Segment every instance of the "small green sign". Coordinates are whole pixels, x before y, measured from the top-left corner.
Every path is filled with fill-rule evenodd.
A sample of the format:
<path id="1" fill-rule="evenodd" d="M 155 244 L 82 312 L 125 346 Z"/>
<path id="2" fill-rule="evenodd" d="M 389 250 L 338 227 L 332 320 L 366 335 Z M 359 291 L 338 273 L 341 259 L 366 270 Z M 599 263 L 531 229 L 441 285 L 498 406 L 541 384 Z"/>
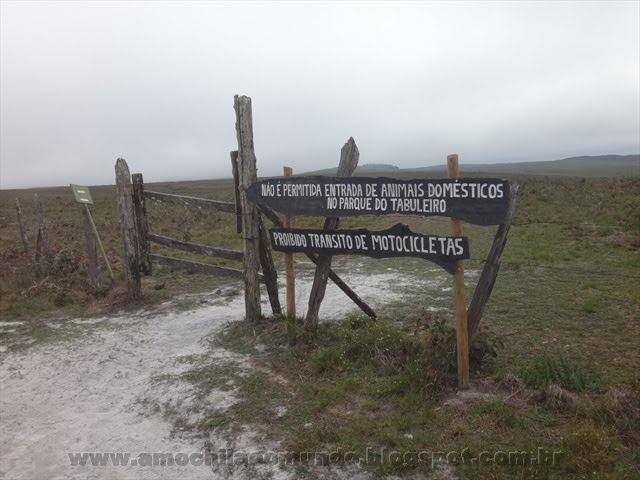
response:
<path id="1" fill-rule="evenodd" d="M 76 202 L 83 204 L 93 205 L 93 201 L 90 193 L 88 187 L 84 186 L 77 185 L 71 184 L 71 187 L 75 197 Z"/>

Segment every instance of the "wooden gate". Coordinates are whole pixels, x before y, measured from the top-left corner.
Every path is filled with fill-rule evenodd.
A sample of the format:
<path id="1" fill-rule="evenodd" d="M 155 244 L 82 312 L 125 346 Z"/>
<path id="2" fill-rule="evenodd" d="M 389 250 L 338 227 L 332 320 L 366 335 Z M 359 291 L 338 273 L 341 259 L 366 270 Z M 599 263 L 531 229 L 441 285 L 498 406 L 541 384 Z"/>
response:
<path id="1" fill-rule="evenodd" d="M 239 204 L 235 203 L 153 191 L 145 189 L 142 173 L 130 175 L 128 165 L 124 159 L 118 159 L 116 163 L 116 180 L 118 196 L 118 207 L 125 249 L 125 268 L 129 289 L 129 297 L 134 300 L 140 298 L 140 274 L 151 275 L 154 265 L 163 265 L 188 271 L 240 279 L 246 278 L 243 270 L 192 261 L 151 253 L 151 243 L 175 249 L 207 256 L 239 261 L 244 261 L 245 257 L 244 252 L 213 246 L 194 243 L 152 233 L 150 229 L 146 206 L 147 200 L 173 205 L 179 205 L 200 210 L 233 214 L 236 219 L 242 218 Z M 264 227 L 260 221 L 259 258 L 263 273 L 258 275 L 258 281 L 266 284 L 272 309 L 274 315 L 282 315 L 278 294 L 277 275 L 268 243 Z M 239 220 L 235 220 L 238 233 L 242 231 Z M 234 164 L 238 152 L 232 152 L 232 160 Z M 238 192 L 236 180 L 236 197 Z"/>
<path id="2" fill-rule="evenodd" d="M 235 193 L 235 203 L 145 190 L 142 173 L 131 175 L 125 159 L 118 159 L 115 165 L 118 209 L 124 247 L 124 264 L 130 299 L 135 301 L 141 297 L 140 274 L 151 275 L 155 263 L 194 272 L 232 277 L 244 280 L 246 319 L 254 321 L 261 317 L 259 282 L 265 283 L 273 315 L 282 317 L 282 310 L 278 296 L 277 275 L 273 260 L 263 216 L 269 220 L 277 227 L 282 227 L 283 223 L 276 213 L 269 209 L 258 206 L 247 199 L 246 191 L 257 181 L 256 155 L 254 149 L 251 98 L 235 95 L 234 102 L 238 151 L 230 151 Z M 148 200 L 224 213 L 235 214 L 236 231 L 243 236 L 243 252 L 193 243 L 155 234 L 150 231 L 145 202 Z M 150 243 L 208 256 L 243 261 L 243 270 L 190 261 L 151 253 Z M 364 313 L 373 318 L 377 315 L 328 265 L 322 266 L 322 276 L 332 280 Z M 324 261 L 321 255 L 308 254 L 308 258 L 316 265 L 322 265 Z"/>

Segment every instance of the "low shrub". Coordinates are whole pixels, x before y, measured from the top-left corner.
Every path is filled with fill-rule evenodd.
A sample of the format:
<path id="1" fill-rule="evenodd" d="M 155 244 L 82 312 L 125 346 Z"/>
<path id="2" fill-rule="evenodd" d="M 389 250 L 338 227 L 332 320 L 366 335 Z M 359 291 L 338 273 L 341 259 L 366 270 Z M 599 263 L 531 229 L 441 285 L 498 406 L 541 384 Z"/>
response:
<path id="1" fill-rule="evenodd" d="M 591 371 L 563 355 L 559 356 L 551 356 L 546 354 L 536 358 L 526 367 L 522 371 L 520 376 L 529 387 L 546 388 L 554 384 L 565 389 L 575 392 L 583 392 L 593 388 L 597 383 L 594 375 Z"/>

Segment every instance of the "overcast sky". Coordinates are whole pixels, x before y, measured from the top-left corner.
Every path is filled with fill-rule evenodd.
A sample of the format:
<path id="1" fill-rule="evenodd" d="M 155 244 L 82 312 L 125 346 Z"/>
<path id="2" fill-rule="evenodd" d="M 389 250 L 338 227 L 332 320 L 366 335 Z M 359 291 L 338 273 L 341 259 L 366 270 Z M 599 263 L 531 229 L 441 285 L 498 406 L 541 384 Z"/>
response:
<path id="1" fill-rule="evenodd" d="M 230 177 L 229 151 L 236 148 L 233 94 L 252 96 L 259 175 L 276 175 L 288 164 L 298 173 L 337 165 L 342 143 L 353 135 L 360 149 L 360 163 L 389 163 L 407 168 L 443 163 L 448 153 L 459 153 L 461 163 L 549 160 L 584 154 L 627 154 L 640 152 L 640 2 L 390 2 L 318 3 L 298 2 L 1 2 L 1 85 L 1 187 L 114 183 L 114 162 L 120 156 L 127 160 L 133 172 L 143 172 L 146 181 Z"/>

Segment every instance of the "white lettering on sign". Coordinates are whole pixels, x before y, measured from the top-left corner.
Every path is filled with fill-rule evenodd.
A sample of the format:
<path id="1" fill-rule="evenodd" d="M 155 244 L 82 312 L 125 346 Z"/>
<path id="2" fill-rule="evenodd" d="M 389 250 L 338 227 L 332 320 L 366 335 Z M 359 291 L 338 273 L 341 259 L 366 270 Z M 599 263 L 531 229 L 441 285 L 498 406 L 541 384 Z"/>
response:
<path id="1" fill-rule="evenodd" d="M 307 239 L 304 234 L 294 233 L 274 233 L 273 237 L 276 246 L 289 247 L 293 246 L 300 247 L 307 247 Z"/>
<path id="2" fill-rule="evenodd" d="M 264 197 L 307 197 L 322 196 L 322 190 L 320 186 L 315 184 L 284 184 L 278 183 L 276 189 L 276 185 L 268 183 L 261 183 L 261 195 Z"/>
<path id="3" fill-rule="evenodd" d="M 441 197 L 446 196 L 452 198 L 497 199 L 504 197 L 503 184 L 473 183 L 468 183 L 463 182 L 459 183 L 433 184 L 428 184 L 428 197 Z"/>
<path id="4" fill-rule="evenodd" d="M 250 201 L 268 206 L 279 212 L 295 215 L 330 216 L 336 217 L 366 215 L 396 215 L 446 216 L 481 225 L 493 225 L 502 223 L 507 209 L 509 193 L 509 184 L 506 180 L 486 178 L 397 180 L 386 178 L 348 177 L 317 177 L 313 176 L 259 181 L 249 187 L 247 194 Z"/>
<path id="5" fill-rule="evenodd" d="M 392 210 L 396 212 L 409 212 L 432 213 L 441 213 L 446 212 L 446 201 L 442 199 L 421 199 L 399 198 L 391 198 L 390 201 L 392 205 Z"/>
<path id="6" fill-rule="evenodd" d="M 386 183 L 382 184 L 381 191 L 381 197 L 420 197 L 424 196 L 424 190 L 423 185 L 419 184 L 390 184 Z"/>
<path id="7" fill-rule="evenodd" d="M 458 183 L 429 183 L 424 185 L 420 183 L 407 184 L 389 183 L 382 183 L 378 191 L 378 184 L 370 183 L 328 183 L 323 185 L 311 183 L 296 184 L 292 183 L 261 183 L 261 197 L 326 197 L 326 207 L 328 210 L 387 211 L 391 213 L 438 213 L 443 214 L 447 212 L 447 198 L 499 199 L 504 197 L 503 184 L 462 182 Z"/>
<path id="8" fill-rule="evenodd" d="M 463 242 L 463 238 L 459 237 L 431 237 L 427 239 L 421 236 L 393 235 L 394 234 L 379 235 L 373 234 L 371 237 L 373 246 L 373 250 L 384 252 L 411 253 L 420 253 L 438 255 L 455 256 L 459 256 L 464 253 Z"/>
<path id="9" fill-rule="evenodd" d="M 338 196 L 359 197 L 363 196 L 363 189 L 361 184 L 340 183 L 342 184 L 325 184 L 325 196 Z"/>
<path id="10" fill-rule="evenodd" d="M 365 229 L 353 230 L 338 230 L 332 231 L 277 228 L 270 230 L 272 243 L 274 250 L 286 252 L 294 252 L 335 255 L 363 255 L 379 258 L 402 257 L 416 257 L 434 261 L 451 273 L 456 271 L 455 260 L 469 258 L 469 249 L 467 237 L 450 237 L 434 235 L 426 235 L 414 232 L 406 225 L 397 224 L 384 231 L 371 232 Z"/>

